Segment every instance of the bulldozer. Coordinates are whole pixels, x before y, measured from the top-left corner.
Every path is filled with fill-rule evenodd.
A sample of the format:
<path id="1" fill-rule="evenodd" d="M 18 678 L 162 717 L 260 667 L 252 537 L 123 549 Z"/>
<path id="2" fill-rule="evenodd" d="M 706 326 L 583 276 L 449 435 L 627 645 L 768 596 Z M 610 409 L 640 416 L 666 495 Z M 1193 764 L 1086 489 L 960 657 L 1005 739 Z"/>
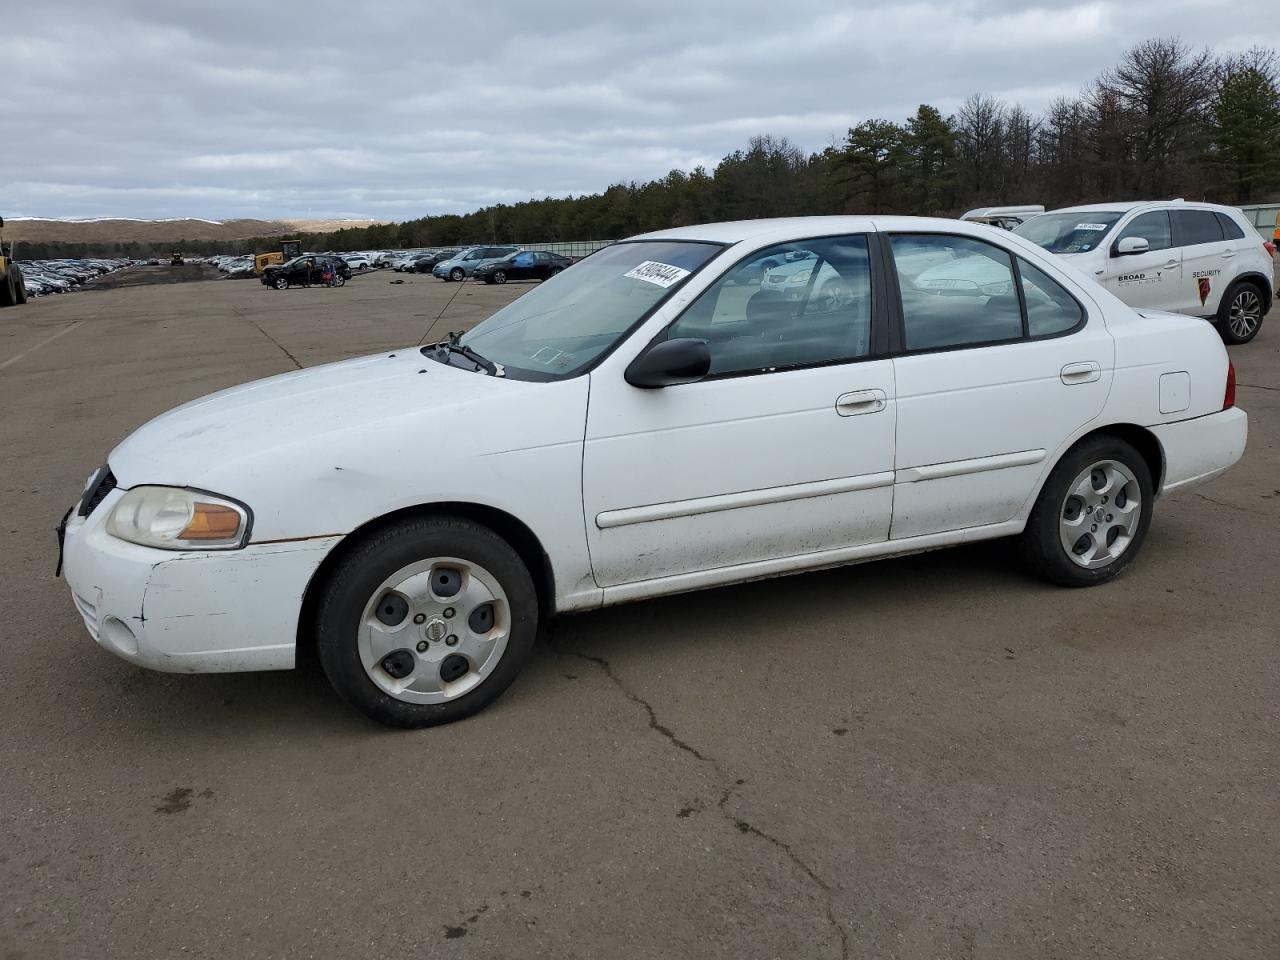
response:
<path id="1" fill-rule="evenodd" d="M 4 242 L 3 233 L 4 220 L 0 217 L 0 307 L 27 303 L 27 294 L 23 275 L 13 258 L 13 244 Z"/>
<path id="2" fill-rule="evenodd" d="M 280 249 L 275 251 L 254 254 L 254 274 L 260 276 L 267 266 L 282 264 L 300 255 L 302 244 L 300 240 L 290 240 L 280 240 Z"/>
<path id="3" fill-rule="evenodd" d="M 184 265 L 185 261 L 182 251 L 173 251 L 171 255 L 170 265 Z"/>

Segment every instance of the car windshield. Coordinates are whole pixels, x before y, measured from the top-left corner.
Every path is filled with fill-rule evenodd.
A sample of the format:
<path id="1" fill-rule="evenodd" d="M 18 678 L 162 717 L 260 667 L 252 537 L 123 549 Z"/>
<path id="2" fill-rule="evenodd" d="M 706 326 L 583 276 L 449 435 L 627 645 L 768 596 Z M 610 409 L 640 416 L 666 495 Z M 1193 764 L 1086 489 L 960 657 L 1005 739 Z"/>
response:
<path id="1" fill-rule="evenodd" d="M 1083 253 L 1098 247 L 1106 235 L 1123 214 L 1116 211 L 1080 211 L 1043 214 L 1033 218 L 1016 227 L 1013 232 L 1033 242 L 1052 253 L 1059 254 Z"/>
<path id="2" fill-rule="evenodd" d="M 546 281 L 489 317 L 461 338 L 461 343 L 506 368 L 507 375 L 523 379 L 554 380 L 573 376 L 620 341 L 622 337 L 722 249 L 720 244 L 688 241 L 634 241 L 608 246 Z"/>

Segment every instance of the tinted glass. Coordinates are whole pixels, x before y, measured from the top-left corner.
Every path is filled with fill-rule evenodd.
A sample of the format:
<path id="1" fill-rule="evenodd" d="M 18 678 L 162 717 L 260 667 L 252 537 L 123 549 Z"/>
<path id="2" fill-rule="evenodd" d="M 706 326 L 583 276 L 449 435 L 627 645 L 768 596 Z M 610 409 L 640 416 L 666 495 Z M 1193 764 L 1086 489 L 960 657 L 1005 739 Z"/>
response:
<path id="1" fill-rule="evenodd" d="M 620 340 L 639 321 L 722 249 L 719 245 L 676 241 L 641 241 L 611 245 L 540 284 L 469 331 L 460 340 L 489 359 L 507 366 L 507 376 L 543 380 L 573 376 Z"/>
<path id="2" fill-rule="evenodd" d="M 1082 253 L 1097 248 L 1121 216 L 1120 212 L 1086 211 L 1082 212 L 1049 213 L 1035 217 L 1016 227 L 1013 232 L 1056 254 Z"/>
<path id="3" fill-rule="evenodd" d="M 1168 211 L 1155 211 L 1142 214 L 1126 225 L 1117 237 L 1117 241 L 1130 237 L 1136 237 L 1148 239 L 1150 251 L 1166 250 L 1172 246 L 1171 229 Z"/>
<path id="4" fill-rule="evenodd" d="M 1011 256 L 999 247 L 966 237 L 935 235 L 893 235 L 891 244 L 901 292 L 905 345 L 908 351 L 987 343 L 1022 337 L 1022 314 L 1014 286 Z"/>
<path id="5" fill-rule="evenodd" d="M 1205 243 L 1215 243 L 1223 240 L 1222 228 L 1213 212 L 1194 210 L 1179 210 L 1171 213 L 1179 245 L 1188 246 Z"/>
<path id="6" fill-rule="evenodd" d="M 1244 239 L 1245 235 L 1241 227 L 1229 216 L 1220 212 L 1215 212 L 1226 239 L 1231 240 Z"/>
<path id="7" fill-rule="evenodd" d="M 1062 333 L 1076 327 L 1084 318 L 1083 311 L 1078 302 L 1062 287 L 1041 270 L 1022 258 L 1017 258 L 1028 321 L 1028 332 L 1031 337 L 1048 336 Z"/>
<path id="8" fill-rule="evenodd" d="M 706 340 L 711 350 L 711 375 L 753 373 L 853 359 L 867 355 L 870 343 L 871 292 L 868 244 L 864 235 L 790 242 L 758 252 L 726 273 L 702 294 L 667 331 L 667 339 L 688 337 Z"/>

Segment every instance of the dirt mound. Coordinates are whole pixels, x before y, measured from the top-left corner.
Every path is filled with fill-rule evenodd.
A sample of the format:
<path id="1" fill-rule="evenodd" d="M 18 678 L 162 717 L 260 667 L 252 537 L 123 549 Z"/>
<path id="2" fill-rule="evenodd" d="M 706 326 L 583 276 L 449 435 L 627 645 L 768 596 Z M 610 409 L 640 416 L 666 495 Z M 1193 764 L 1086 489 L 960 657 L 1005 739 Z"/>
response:
<path id="1" fill-rule="evenodd" d="M 124 243 L 179 243 L 183 241 L 228 241 L 259 237 L 285 236 L 305 232 L 326 232 L 346 227 L 360 227 L 372 225 L 379 221 L 236 219 L 218 222 L 198 219 L 155 220 L 109 219 L 70 221 L 36 219 L 6 220 L 4 231 L 7 239 L 31 242 Z"/>

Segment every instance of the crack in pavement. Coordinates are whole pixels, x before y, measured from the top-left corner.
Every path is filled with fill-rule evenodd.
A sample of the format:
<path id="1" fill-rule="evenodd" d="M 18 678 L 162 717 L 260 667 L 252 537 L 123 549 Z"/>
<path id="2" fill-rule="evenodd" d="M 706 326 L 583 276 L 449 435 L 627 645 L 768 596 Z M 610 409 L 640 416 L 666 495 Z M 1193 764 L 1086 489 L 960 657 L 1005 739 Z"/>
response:
<path id="1" fill-rule="evenodd" d="M 1254 510 L 1216 499 L 1199 492 L 1193 492 L 1193 495 L 1206 501 L 1222 507 L 1238 511 L 1252 514 L 1256 512 Z"/>
<path id="2" fill-rule="evenodd" d="M 1242 382 L 1238 382 L 1237 386 L 1242 387 L 1246 387 L 1252 389 L 1258 389 L 1272 391 L 1280 391 L 1280 387 L 1246 383 Z"/>
<path id="3" fill-rule="evenodd" d="M 297 369 L 303 369 L 303 366 L 292 353 L 273 337 L 253 319 L 247 315 L 245 311 L 241 308 L 233 305 L 231 308 L 232 312 L 252 325 L 267 339 L 271 342 L 294 364 Z"/>
<path id="4" fill-rule="evenodd" d="M 741 833 L 756 836 L 778 849 L 816 886 L 823 896 L 826 919 L 839 938 L 841 959 L 848 960 L 849 955 L 848 937 L 843 925 L 836 919 L 832 889 L 809 864 L 805 862 L 787 842 L 764 831 L 731 813 L 727 807 L 736 789 L 744 784 L 745 780 L 733 777 L 713 758 L 708 756 L 677 735 L 671 728 L 660 721 L 652 705 L 626 685 L 606 658 L 563 648 L 557 644 L 553 632 L 548 629 L 548 642 L 551 650 L 559 656 L 575 658 L 593 664 L 628 700 L 642 708 L 647 714 L 649 728 L 666 738 L 673 746 L 712 768 L 722 780 L 730 781 L 730 785 L 724 788 L 716 805 L 717 811 Z"/>

